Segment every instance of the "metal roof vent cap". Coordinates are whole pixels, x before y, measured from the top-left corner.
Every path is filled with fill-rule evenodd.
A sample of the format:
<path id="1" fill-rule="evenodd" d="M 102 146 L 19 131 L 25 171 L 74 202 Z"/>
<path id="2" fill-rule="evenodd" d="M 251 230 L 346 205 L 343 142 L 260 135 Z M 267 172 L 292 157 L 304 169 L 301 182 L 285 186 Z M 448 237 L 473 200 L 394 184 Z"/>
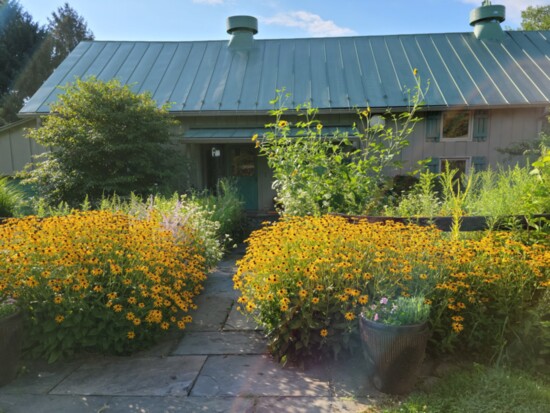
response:
<path id="1" fill-rule="evenodd" d="M 251 16 L 239 15 L 241 16 L 231 16 L 227 18 L 227 33 L 231 35 L 231 38 L 229 42 L 229 47 L 233 49 L 245 50 L 252 49 L 254 41 L 253 37 L 258 31 L 258 21 L 255 17 Z"/>
<path id="2" fill-rule="evenodd" d="M 484 40 L 502 40 L 504 37 L 504 33 L 500 24 L 505 20 L 505 6 L 501 5 L 492 5 L 490 0 L 484 0 L 481 7 L 474 9 L 470 12 L 470 25 L 474 27 L 474 33 L 477 39 Z"/>

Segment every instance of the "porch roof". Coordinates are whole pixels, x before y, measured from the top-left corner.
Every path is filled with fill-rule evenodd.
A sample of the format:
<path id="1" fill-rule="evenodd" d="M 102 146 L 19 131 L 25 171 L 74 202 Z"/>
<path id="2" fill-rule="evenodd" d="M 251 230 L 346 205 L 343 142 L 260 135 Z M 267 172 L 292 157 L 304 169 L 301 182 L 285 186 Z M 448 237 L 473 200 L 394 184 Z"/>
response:
<path id="1" fill-rule="evenodd" d="M 190 143 L 251 143 L 251 138 L 257 133 L 260 137 L 269 130 L 266 128 L 193 128 L 184 132 L 183 137 L 183 141 Z M 353 128 L 344 126 L 329 126 L 322 129 L 323 135 L 334 135 L 336 132 L 347 133 L 351 138 L 353 134 Z M 288 136 L 293 137 L 298 136 L 299 128 L 291 128 Z"/>

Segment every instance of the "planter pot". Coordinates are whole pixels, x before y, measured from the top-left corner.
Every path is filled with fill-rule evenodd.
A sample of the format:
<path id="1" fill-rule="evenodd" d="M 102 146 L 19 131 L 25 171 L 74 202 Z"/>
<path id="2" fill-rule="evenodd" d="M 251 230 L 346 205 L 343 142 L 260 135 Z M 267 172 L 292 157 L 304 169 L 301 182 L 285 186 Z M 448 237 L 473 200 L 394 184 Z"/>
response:
<path id="1" fill-rule="evenodd" d="M 370 369 L 372 382 L 377 389 L 385 393 L 396 394 L 405 394 L 410 392 L 416 382 L 418 372 L 424 358 L 426 346 L 430 333 L 427 323 L 415 325 L 397 326 L 390 326 L 372 321 L 360 316 L 359 320 L 361 337 L 364 354 Z"/>
<path id="2" fill-rule="evenodd" d="M 3 386 L 13 380 L 16 376 L 21 352 L 23 335 L 23 319 L 21 311 L 0 319 L 0 386 Z"/>

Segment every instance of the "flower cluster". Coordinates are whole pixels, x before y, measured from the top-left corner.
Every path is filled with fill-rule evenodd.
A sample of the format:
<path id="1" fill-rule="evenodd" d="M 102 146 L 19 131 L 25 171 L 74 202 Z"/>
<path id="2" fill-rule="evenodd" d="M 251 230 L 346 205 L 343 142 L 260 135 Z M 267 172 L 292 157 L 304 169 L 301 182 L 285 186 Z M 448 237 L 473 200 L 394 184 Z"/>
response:
<path id="1" fill-rule="evenodd" d="M 372 224 L 362 220 L 352 222 L 337 216 L 287 218 L 253 233 L 248 241 L 249 247 L 234 278 L 234 285 L 241 293 L 239 300 L 241 309 L 254 317 L 264 327 L 271 338 L 270 351 L 280 359 L 298 360 L 305 356 L 338 352 L 352 347 L 356 326 L 355 319 L 361 311 L 384 297 L 423 297 L 422 302 L 431 307 L 429 322 L 434 332 L 431 345 L 446 350 L 460 347 L 492 349 L 508 335 L 529 308 L 534 305 L 539 294 L 550 286 L 550 253 L 541 246 L 526 246 L 512 240 L 510 234 L 489 233 L 473 239 L 455 240 L 435 228 L 389 222 Z"/>
<path id="2" fill-rule="evenodd" d="M 412 325 L 425 323 L 428 320 L 430 312 L 430 303 L 422 297 L 405 297 L 401 296 L 394 300 L 389 300 L 387 297 L 383 297 L 379 300 L 363 308 L 362 316 L 369 320 L 388 325 L 394 325 L 398 326 L 405 325 Z"/>
<path id="3" fill-rule="evenodd" d="M 204 258 L 198 254 L 189 241 L 177 241 L 169 231 L 163 229 L 159 223 L 151 220 L 139 220 L 120 214 L 102 211 L 96 212 L 75 213 L 67 216 L 41 219 L 34 217 L 9 220 L 0 227 L 0 296 L 10 296 L 17 300 L 25 315 L 29 334 L 28 346 L 34 356 L 46 356 L 51 360 L 81 349 L 90 349 L 104 352 L 125 353 L 147 346 L 172 327 L 182 329 L 191 321 L 190 310 L 196 308 L 193 298 L 200 293 L 205 275 Z"/>

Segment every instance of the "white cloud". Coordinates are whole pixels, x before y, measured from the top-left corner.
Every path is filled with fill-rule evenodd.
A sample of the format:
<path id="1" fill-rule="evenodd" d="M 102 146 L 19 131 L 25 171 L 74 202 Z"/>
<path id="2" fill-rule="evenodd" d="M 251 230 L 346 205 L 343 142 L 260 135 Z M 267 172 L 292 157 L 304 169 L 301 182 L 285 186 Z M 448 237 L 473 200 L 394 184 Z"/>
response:
<path id="1" fill-rule="evenodd" d="M 318 15 L 305 11 L 294 11 L 296 12 L 279 13 L 272 17 L 262 19 L 263 23 L 291 27 L 301 28 L 312 36 L 317 37 L 342 36 L 354 35 L 357 33 L 353 30 L 348 28 L 338 26 L 331 20 L 325 20 Z"/>
<path id="2" fill-rule="evenodd" d="M 504 5 L 506 8 L 506 21 L 504 24 L 505 26 L 507 22 L 517 24 L 521 23 L 521 11 L 525 10 L 528 6 L 542 6 L 547 1 L 543 0 L 492 0 L 492 5 Z M 482 2 L 481 0 L 460 0 L 464 3 L 471 4 L 477 6 L 481 6 Z"/>
<path id="3" fill-rule="evenodd" d="M 191 0 L 194 2 L 192 3 L 207 4 L 213 5 L 218 4 L 223 4 L 225 0 Z"/>

